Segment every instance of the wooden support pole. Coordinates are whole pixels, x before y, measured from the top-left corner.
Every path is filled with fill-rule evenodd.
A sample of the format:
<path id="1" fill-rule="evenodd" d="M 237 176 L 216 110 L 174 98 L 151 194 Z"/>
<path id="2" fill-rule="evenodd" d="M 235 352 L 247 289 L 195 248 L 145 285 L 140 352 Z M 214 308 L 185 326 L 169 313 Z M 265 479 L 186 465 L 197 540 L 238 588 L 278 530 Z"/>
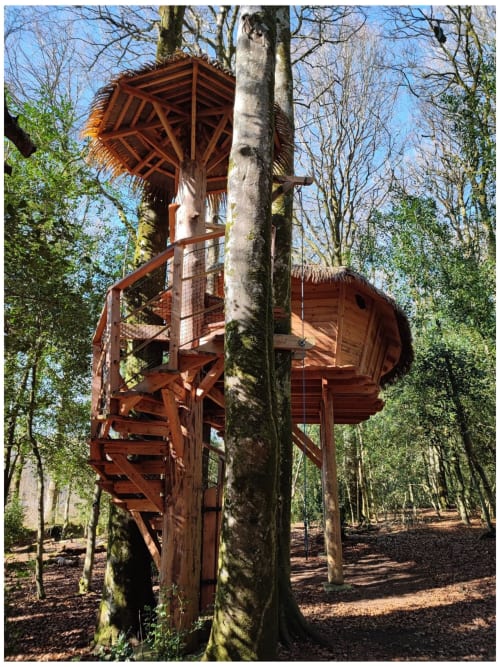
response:
<path id="1" fill-rule="evenodd" d="M 175 371 L 178 367 L 178 351 L 180 346 L 181 326 L 182 296 L 183 271 L 184 263 L 184 249 L 182 245 L 176 245 L 174 250 L 172 299 L 171 316 L 171 327 L 168 368 Z"/>
<path id="2" fill-rule="evenodd" d="M 140 512 L 136 510 L 132 510 L 131 513 L 136 523 L 148 549 L 157 568 L 160 569 L 160 547 L 157 539 L 149 523 Z"/>
<path id="3" fill-rule="evenodd" d="M 206 277 L 205 276 L 205 243 L 195 243 L 185 249 L 184 256 L 181 317 L 182 321 L 181 340 L 181 345 L 185 345 L 189 348 L 197 346 L 202 329 Z M 177 198 L 180 205 L 176 214 L 176 225 L 175 238 L 180 240 L 203 235 L 205 231 L 205 205 L 207 182 L 206 167 L 200 162 L 196 160 L 184 160 L 179 171 L 179 184 Z"/>
<path id="4" fill-rule="evenodd" d="M 106 387 L 106 401 L 109 413 L 116 414 L 118 410 L 118 403 L 111 398 L 115 392 L 119 389 L 121 384 L 120 371 L 120 290 L 116 289 L 112 289 L 108 291 L 107 300 L 107 311 L 108 333 L 109 337 L 106 364 L 107 362 L 108 372 Z"/>
<path id="5" fill-rule="evenodd" d="M 328 584 L 343 585 L 344 581 L 342 559 L 341 526 L 338 487 L 335 440 L 334 435 L 334 406 L 332 390 L 328 386 L 328 381 L 323 378 L 322 383 L 321 421 L 322 475 L 325 520 L 325 543 L 327 559 L 328 579 Z"/>
<path id="6" fill-rule="evenodd" d="M 186 399 L 180 414 L 180 423 L 184 436 L 183 457 L 175 459 L 170 455 L 168 459 L 167 492 L 165 511 L 163 517 L 163 532 L 160 575 L 160 597 L 162 602 L 168 606 L 170 623 L 177 631 L 190 630 L 199 613 L 201 566 L 202 518 L 202 503 L 203 401 L 196 401 L 195 388 L 198 382 L 194 382 L 190 391 L 186 393 Z"/>

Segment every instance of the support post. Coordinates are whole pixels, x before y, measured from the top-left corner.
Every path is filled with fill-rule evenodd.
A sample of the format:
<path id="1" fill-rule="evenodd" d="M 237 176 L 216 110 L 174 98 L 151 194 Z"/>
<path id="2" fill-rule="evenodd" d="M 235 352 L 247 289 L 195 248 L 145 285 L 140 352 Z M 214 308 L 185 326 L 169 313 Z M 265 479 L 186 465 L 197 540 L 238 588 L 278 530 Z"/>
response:
<path id="1" fill-rule="evenodd" d="M 184 434 L 183 458 L 168 457 L 167 492 L 163 524 L 160 577 L 160 599 L 168 608 L 170 625 L 179 631 L 189 631 L 199 614 L 201 567 L 202 512 L 202 467 L 203 401 L 196 401 L 196 380 L 186 392 L 186 399 L 180 414 L 181 427 Z"/>
<path id="2" fill-rule="evenodd" d="M 110 414 L 117 414 L 117 402 L 112 398 L 113 394 L 119 390 L 121 384 L 120 371 L 120 290 L 113 288 L 108 293 L 107 300 L 108 336 L 109 336 L 106 362 L 108 370 L 106 392 L 106 403 Z"/>
<path id="3" fill-rule="evenodd" d="M 205 248 L 204 243 L 198 243 L 185 247 L 183 273 L 181 327 L 181 345 L 192 347 L 196 345 L 202 331 L 205 287 L 206 280 L 205 273 Z M 176 224 L 175 237 L 179 242 L 183 239 L 204 235 L 205 229 L 206 167 L 196 160 L 184 160 L 181 165 L 179 177 L 178 199 L 179 207 L 176 213 Z"/>
<path id="4" fill-rule="evenodd" d="M 322 477 L 325 520 L 325 540 L 328 574 L 328 585 L 342 586 L 344 582 L 343 574 L 342 557 L 341 526 L 338 487 L 335 440 L 334 435 L 334 405 L 332 391 L 328 386 L 328 381 L 323 378 L 322 383 L 321 421 Z"/>

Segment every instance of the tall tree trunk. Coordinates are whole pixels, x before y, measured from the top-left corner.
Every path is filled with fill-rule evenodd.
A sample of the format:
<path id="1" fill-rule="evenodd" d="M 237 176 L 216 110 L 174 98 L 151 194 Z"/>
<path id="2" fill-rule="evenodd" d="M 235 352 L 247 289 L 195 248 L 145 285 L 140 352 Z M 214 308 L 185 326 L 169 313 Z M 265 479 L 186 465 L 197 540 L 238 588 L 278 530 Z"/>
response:
<path id="1" fill-rule="evenodd" d="M 47 497 L 46 508 L 47 513 L 46 522 L 49 526 L 53 526 L 56 522 L 57 508 L 59 497 L 59 491 L 58 486 L 56 481 L 50 478 Z"/>
<path id="2" fill-rule="evenodd" d="M 12 479 L 13 496 L 19 498 L 20 494 L 20 490 L 22 475 L 24 467 L 25 461 L 25 455 L 21 452 L 17 458 L 13 476 Z"/>
<path id="3" fill-rule="evenodd" d="M 28 359 L 22 378 L 13 407 L 8 419 L 7 428 L 7 437 L 4 443 L 4 504 L 7 502 L 10 486 L 18 457 L 13 454 L 14 450 L 16 429 L 19 415 L 27 387 L 30 375 L 31 365 Z"/>
<path id="4" fill-rule="evenodd" d="M 466 493 L 466 489 L 460 464 L 458 454 L 453 446 L 449 455 L 450 461 L 450 467 L 453 472 L 453 475 L 455 479 L 455 486 L 456 502 L 461 521 L 467 526 L 471 525 L 467 508 Z"/>
<path id="5" fill-rule="evenodd" d="M 43 579 L 44 528 L 44 495 L 45 491 L 44 482 L 44 471 L 42 457 L 38 442 L 34 432 L 34 420 L 36 404 L 36 399 L 38 387 L 38 366 L 41 360 L 42 344 L 38 341 L 35 346 L 35 351 L 31 371 L 31 382 L 29 395 L 28 416 L 27 428 L 28 432 L 28 439 L 35 459 L 37 483 L 37 541 L 35 563 L 35 578 L 37 598 L 42 599 L 46 598 Z"/>
<path id="6" fill-rule="evenodd" d="M 361 499 L 361 512 L 365 519 L 367 524 L 370 524 L 371 520 L 371 510 L 368 489 L 368 483 L 366 473 L 365 456 L 361 426 L 359 424 L 356 429 L 358 452 L 357 458 L 358 464 L 358 481 Z"/>
<path id="7" fill-rule="evenodd" d="M 471 479 L 477 494 L 484 520 L 489 531 L 493 532 L 493 527 L 488 507 L 482 490 L 477 479 L 477 474 L 480 477 L 488 503 L 493 507 L 495 503 L 491 487 L 484 471 L 475 455 L 472 439 L 470 433 L 464 408 L 460 397 L 458 384 L 448 352 L 444 351 L 444 359 L 447 370 L 451 391 L 451 398 L 454 406 L 459 427 L 465 455 L 470 469 Z"/>
<path id="8" fill-rule="evenodd" d="M 277 592 L 276 588 L 277 562 L 276 518 L 278 485 L 278 444 L 272 408 L 272 392 L 274 388 L 274 362 L 271 272 L 271 210 L 275 44 L 275 10 L 268 6 L 242 8 L 237 41 L 234 129 L 228 180 L 228 215 L 225 264 L 225 328 L 226 478 L 218 580 L 212 629 L 204 660 L 272 660 L 276 653 L 278 633 Z"/>
<path id="9" fill-rule="evenodd" d="M 280 449 L 278 527 L 278 593 L 279 615 L 279 639 L 282 644 L 290 645 L 292 638 L 309 637 L 313 631 L 308 625 L 297 604 L 292 591 L 290 574 L 291 570 L 290 559 L 292 479 L 293 455 L 291 402 L 291 351 L 275 350 L 275 421 Z M 293 190 L 276 198 L 272 210 L 272 223 L 275 230 L 275 249 L 273 261 L 273 287 L 274 307 L 279 309 L 280 315 L 276 317 L 274 333 L 291 334 L 291 262 L 292 246 Z M 290 10 L 288 6 L 278 6 L 276 10 L 276 36 L 275 101 L 289 121 L 291 136 L 289 155 L 285 158 L 290 175 L 294 173 L 293 138 L 294 121 L 293 104 L 293 82 L 290 49 Z"/>
<path id="10" fill-rule="evenodd" d="M 144 612 L 147 607 L 153 608 L 156 602 L 152 593 L 151 570 L 151 557 L 137 526 L 129 513 L 113 504 L 110 507 L 106 569 L 102 597 L 99 610 L 95 640 L 98 645 L 109 645 L 115 643 L 120 633 L 124 633 L 128 636 L 136 636 L 144 619 Z"/>
<path id="11" fill-rule="evenodd" d="M 181 39 L 183 23 L 186 6 L 174 6 L 169 5 L 165 6 L 159 6 L 158 10 L 160 17 L 156 56 L 159 61 L 168 56 L 181 46 Z"/>
<path id="12" fill-rule="evenodd" d="M 62 527 L 61 538 L 65 539 L 69 524 L 69 516 L 71 503 L 72 493 L 72 483 L 71 479 L 67 487 L 67 493 L 65 501 L 63 517 L 63 523 Z"/>
<path id="13" fill-rule="evenodd" d="M 92 577 L 95 553 L 96 538 L 97 532 L 97 527 L 99 518 L 102 489 L 98 482 L 100 478 L 97 478 L 95 484 L 87 530 L 87 538 L 85 558 L 83 568 L 82 575 L 79 582 L 79 591 L 81 595 L 92 591 Z"/>

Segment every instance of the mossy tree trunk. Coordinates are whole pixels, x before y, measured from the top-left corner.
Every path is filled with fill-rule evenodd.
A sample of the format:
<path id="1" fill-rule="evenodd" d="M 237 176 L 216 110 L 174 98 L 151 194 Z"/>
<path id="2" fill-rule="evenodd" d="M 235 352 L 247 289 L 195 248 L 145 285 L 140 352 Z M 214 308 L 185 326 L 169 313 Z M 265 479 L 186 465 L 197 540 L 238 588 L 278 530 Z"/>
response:
<path id="1" fill-rule="evenodd" d="M 274 388 L 274 367 L 271 269 L 271 209 L 275 40 L 275 9 L 269 6 L 242 8 L 237 41 L 234 129 L 228 181 L 228 217 L 225 264 L 225 287 L 226 335 L 225 344 L 226 456 L 226 480 L 216 599 L 211 635 L 204 660 L 269 660 L 275 657 L 278 635 L 277 590 L 277 537 L 276 533 L 278 446 L 272 407 L 272 392 Z"/>
<path id="2" fill-rule="evenodd" d="M 287 646 L 293 638 L 309 636 L 312 632 L 299 609 L 292 592 L 290 575 L 291 499 L 293 452 L 291 402 L 291 351 L 275 350 L 275 419 L 280 449 L 278 523 L 278 577 L 279 639 Z M 274 200 L 272 222 L 275 229 L 275 247 L 273 267 L 273 292 L 274 306 L 279 309 L 275 322 L 274 333 L 291 334 L 291 263 L 292 243 L 293 191 L 289 191 Z M 292 136 L 294 127 L 293 96 L 293 82 L 290 49 L 290 10 L 288 6 L 278 6 L 276 10 L 276 53 L 275 76 L 275 100 L 288 119 Z M 294 173 L 293 139 L 286 160 L 290 175 Z"/>
<path id="3" fill-rule="evenodd" d="M 106 570 L 95 638 L 97 645 L 109 645 L 115 643 L 120 633 L 124 633 L 130 637 L 137 635 L 143 621 L 146 607 L 153 608 L 156 603 L 152 592 L 151 571 L 151 558 L 143 539 L 130 513 L 111 503 L 110 510 Z"/>

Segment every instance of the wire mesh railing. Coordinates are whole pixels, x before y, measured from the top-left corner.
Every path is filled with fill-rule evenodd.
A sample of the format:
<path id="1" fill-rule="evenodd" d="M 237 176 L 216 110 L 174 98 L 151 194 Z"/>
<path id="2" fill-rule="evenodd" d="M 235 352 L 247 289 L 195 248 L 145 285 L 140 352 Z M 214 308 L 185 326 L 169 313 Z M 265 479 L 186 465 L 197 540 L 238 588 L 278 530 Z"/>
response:
<path id="1" fill-rule="evenodd" d="M 108 292 L 106 302 L 93 341 L 92 411 L 94 436 L 99 429 L 98 423 L 102 416 L 115 413 L 117 405 L 113 402 L 119 393 L 131 390 L 143 379 L 145 372 L 159 366 L 166 365 L 174 371 L 177 367 L 177 355 L 179 350 L 197 347 L 202 336 L 208 334 L 213 327 L 224 322 L 223 278 L 224 230 L 191 239 L 177 241 L 153 259 L 112 286 Z"/>

